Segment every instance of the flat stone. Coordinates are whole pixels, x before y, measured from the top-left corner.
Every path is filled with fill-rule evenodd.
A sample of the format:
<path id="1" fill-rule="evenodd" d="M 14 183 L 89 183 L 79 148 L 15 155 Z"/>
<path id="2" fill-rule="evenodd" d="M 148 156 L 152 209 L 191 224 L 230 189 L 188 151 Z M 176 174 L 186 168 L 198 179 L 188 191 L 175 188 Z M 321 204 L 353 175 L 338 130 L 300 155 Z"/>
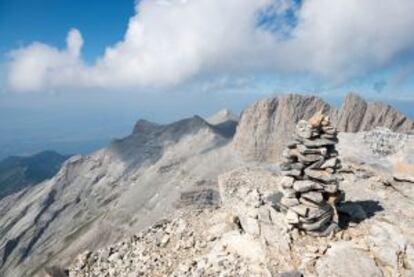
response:
<path id="1" fill-rule="evenodd" d="M 302 144 L 298 144 L 297 146 L 297 150 L 302 154 L 318 154 L 324 156 L 326 156 L 327 152 L 327 149 L 325 147 L 317 148 L 309 148 Z"/>
<path id="2" fill-rule="evenodd" d="M 320 218 L 324 216 L 328 213 L 333 213 L 332 207 L 328 204 L 325 204 L 325 205 L 318 207 L 308 207 L 308 212 L 307 219 L 312 220 L 314 220 Z"/>
<path id="3" fill-rule="evenodd" d="M 307 139 L 303 139 L 302 143 L 306 146 L 312 148 L 316 148 L 324 146 L 335 145 L 337 142 L 333 140 L 322 138 L 318 138 L 313 140 Z"/>
<path id="4" fill-rule="evenodd" d="M 299 153 L 297 156 L 299 161 L 303 163 L 307 163 L 307 164 L 322 160 L 324 159 L 324 156 L 323 156 L 319 154 L 311 154 L 303 155 Z"/>
<path id="5" fill-rule="evenodd" d="M 293 198 L 283 197 L 281 200 L 281 204 L 284 206 L 289 208 L 300 204 L 298 199 L 297 198 Z"/>
<path id="6" fill-rule="evenodd" d="M 290 210 L 298 214 L 299 216 L 306 217 L 308 213 L 308 207 L 305 207 L 307 206 L 301 204 L 301 205 L 294 206 L 290 208 Z"/>
<path id="7" fill-rule="evenodd" d="M 336 168 L 336 166 L 338 162 L 339 161 L 337 157 L 335 157 L 330 159 L 329 159 L 324 162 L 321 166 L 322 169 L 329 168 Z"/>
<path id="8" fill-rule="evenodd" d="M 285 176 L 289 176 L 298 177 L 302 175 L 302 170 L 293 169 L 291 170 L 283 170 L 282 169 L 281 174 Z"/>
<path id="9" fill-rule="evenodd" d="M 285 216 L 286 220 L 289 224 L 295 224 L 299 223 L 299 218 L 298 214 L 293 211 L 289 209 L 286 214 Z"/>
<path id="10" fill-rule="evenodd" d="M 361 277 L 382 277 L 383 275 L 381 270 L 376 265 L 375 261 L 365 252 L 356 248 L 352 242 L 337 242 L 332 245 L 325 255 L 318 260 L 315 266 L 316 272 L 316 276 L 325 277 L 335 276 L 336 277 L 346 277 L 350 276 Z"/>
<path id="11" fill-rule="evenodd" d="M 323 170 L 307 169 L 309 168 L 305 169 L 305 174 L 309 177 L 313 179 L 319 180 L 326 183 L 338 181 L 335 175 L 329 173 L 329 172 Z"/>
<path id="12" fill-rule="evenodd" d="M 322 190 L 323 188 L 324 187 L 320 184 L 310 180 L 299 180 L 295 182 L 294 181 L 293 187 L 295 191 L 300 192 L 306 192 L 312 190 Z"/>
<path id="13" fill-rule="evenodd" d="M 301 197 L 299 200 L 300 203 L 308 207 L 314 207 L 319 208 L 322 204 L 323 206 L 324 202 L 318 203 L 316 203 L 314 202 Z"/>
<path id="14" fill-rule="evenodd" d="M 324 200 L 322 193 L 314 191 L 309 191 L 311 192 L 308 192 L 301 194 L 301 197 L 307 200 L 311 201 L 315 203 L 322 203 Z"/>
<path id="15" fill-rule="evenodd" d="M 324 164 L 325 160 L 319 160 L 321 161 L 317 161 L 307 166 L 307 168 L 312 169 L 320 169 L 320 167 Z"/>
<path id="16" fill-rule="evenodd" d="M 291 177 L 285 176 L 281 178 L 280 179 L 280 183 L 283 189 L 284 188 L 292 188 L 293 186 L 294 181 L 295 183 L 295 179 Z"/>
<path id="17" fill-rule="evenodd" d="M 337 140 L 337 135 L 335 134 L 323 134 L 319 137 L 328 139 L 333 140 L 337 141 L 335 140 Z"/>

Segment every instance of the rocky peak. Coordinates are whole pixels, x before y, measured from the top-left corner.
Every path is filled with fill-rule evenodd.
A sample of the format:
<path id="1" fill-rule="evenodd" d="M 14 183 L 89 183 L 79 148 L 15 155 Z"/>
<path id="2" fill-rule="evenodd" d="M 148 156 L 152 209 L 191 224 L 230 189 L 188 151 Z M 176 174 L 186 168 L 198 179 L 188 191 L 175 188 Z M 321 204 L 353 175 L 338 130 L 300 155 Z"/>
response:
<path id="1" fill-rule="evenodd" d="M 234 139 L 233 144 L 236 150 L 240 153 L 242 158 L 246 160 L 273 162 L 279 161 L 282 150 L 286 145 L 290 137 L 293 133 L 297 122 L 302 119 L 307 120 L 318 111 L 320 111 L 331 118 L 332 124 L 341 132 L 350 132 L 367 131 L 377 127 L 385 127 L 397 132 L 407 132 L 414 129 L 414 123 L 405 116 L 388 105 L 381 103 L 368 103 L 356 94 L 350 94 L 346 97 L 343 105 L 339 111 L 325 102 L 319 97 L 295 94 L 289 94 L 287 95 L 282 95 L 259 101 L 248 107 L 242 114 Z"/>
<path id="2" fill-rule="evenodd" d="M 361 97 L 353 93 L 347 95 L 341 108 L 338 116 L 337 127 L 339 131 L 348 132 L 368 131 L 376 127 L 386 127 L 393 131 L 400 132 L 407 132 L 414 129 L 414 123 L 401 113 L 389 105 L 379 102 L 368 103 Z"/>
<path id="3" fill-rule="evenodd" d="M 149 121 L 144 119 L 139 119 L 141 120 L 138 120 L 134 127 L 133 132 L 134 133 L 141 133 L 153 130 L 154 129 L 157 127 L 159 127 L 159 124 L 155 123 Z"/>
<path id="4" fill-rule="evenodd" d="M 218 112 L 207 118 L 207 122 L 208 122 L 213 125 L 216 125 L 221 124 L 225 122 L 231 121 L 238 122 L 239 120 L 239 116 L 235 115 L 233 112 L 228 109 L 223 109 Z"/>
<path id="5" fill-rule="evenodd" d="M 234 140 L 234 146 L 242 155 L 246 160 L 273 161 L 277 161 L 283 148 L 288 141 L 289 137 L 294 131 L 296 123 L 302 119 L 308 119 L 318 111 L 322 111 L 324 114 L 331 115 L 331 107 L 320 98 L 313 96 L 304 96 L 297 94 L 288 94 L 259 101 L 248 107 L 242 114 L 236 133 Z"/>

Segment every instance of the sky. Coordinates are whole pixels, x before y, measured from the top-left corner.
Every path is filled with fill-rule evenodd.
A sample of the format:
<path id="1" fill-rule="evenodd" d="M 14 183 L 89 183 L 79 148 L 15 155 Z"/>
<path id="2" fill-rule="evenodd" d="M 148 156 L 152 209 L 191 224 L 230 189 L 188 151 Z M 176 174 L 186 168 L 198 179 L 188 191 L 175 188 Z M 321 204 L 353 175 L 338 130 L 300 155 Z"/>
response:
<path id="1" fill-rule="evenodd" d="M 0 0 L 0 133 L 4 134 L 0 140 L 3 154 L 26 154 L 45 148 L 55 148 L 68 152 L 85 152 L 106 144 L 112 138 L 126 135 L 139 117 L 166 123 L 195 113 L 206 115 L 222 108 L 229 107 L 239 112 L 252 101 L 277 93 L 294 92 L 319 95 L 336 103 L 349 91 L 356 92 L 369 99 L 379 99 L 394 103 L 404 111 L 414 110 L 414 18 L 412 14 L 414 4 L 413 0 L 254 0 L 117 0 Z"/>

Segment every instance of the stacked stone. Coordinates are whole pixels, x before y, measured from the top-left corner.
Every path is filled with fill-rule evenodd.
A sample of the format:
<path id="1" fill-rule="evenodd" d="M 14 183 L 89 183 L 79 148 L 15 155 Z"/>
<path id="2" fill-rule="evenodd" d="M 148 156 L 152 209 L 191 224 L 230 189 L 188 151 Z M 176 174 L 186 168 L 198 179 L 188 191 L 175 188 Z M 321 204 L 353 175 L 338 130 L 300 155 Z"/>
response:
<path id="1" fill-rule="evenodd" d="M 308 121 L 302 120 L 298 122 L 293 140 L 288 145 L 282 155 L 283 159 L 281 166 L 281 171 L 284 176 L 282 181 L 283 195 L 281 202 L 282 209 L 286 212 L 286 220 L 291 229 L 296 228 L 315 235 L 327 235 L 337 228 L 338 218 L 335 206 L 343 197 L 343 193 L 338 188 L 339 179 L 335 172 L 341 167 L 335 145 L 337 142 L 337 131 L 330 123 L 329 118 L 318 112 Z"/>

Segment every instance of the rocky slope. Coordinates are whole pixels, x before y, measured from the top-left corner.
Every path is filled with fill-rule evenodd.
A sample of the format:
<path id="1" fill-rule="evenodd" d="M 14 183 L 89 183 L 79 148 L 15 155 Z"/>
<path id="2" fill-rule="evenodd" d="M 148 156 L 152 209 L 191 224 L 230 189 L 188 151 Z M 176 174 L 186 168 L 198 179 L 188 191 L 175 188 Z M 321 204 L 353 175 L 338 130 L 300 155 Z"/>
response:
<path id="1" fill-rule="evenodd" d="M 313 237 L 299 231 L 288 231 L 287 218 L 280 212 L 283 178 L 277 168 L 264 164 L 245 166 L 226 172 L 218 177 L 220 201 L 217 207 L 197 210 L 182 209 L 179 215 L 169 217 L 138 233 L 96 251 L 87 251 L 78 256 L 67 269 L 52 267 L 46 270 L 51 274 L 63 273 L 72 276 L 278 276 L 341 276 L 372 277 L 395 276 L 414 276 L 414 214 L 411 207 L 414 203 L 413 170 L 405 170 L 406 179 L 399 178 L 399 164 L 404 163 L 406 169 L 414 166 L 414 135 L 396 133 L 384 128 L 377 128 L 371 131 L 355 133 L 340 133 L 338 147 L 343 166 L 340 172 L 340 187 L 345 193 L 345 200 L 338 205 L 340 230 L 328 237 Z"/>
<path id="2" fill-rule="evenodd" d="M 241 276 L 305 276 L 338 277 L 353 276 L 357 277 L 374 276 L 414 276 L 414 215 L 409 208 L 412 204 L 414 192 L 411 184 L 403 182 L 384 183 L 384 179 L 378 179 L 375 171 L 364 171 L 365 176 L 352 171 L 343 172 L 342 188 L 347 192 L 347 200 L 339 206 L 341 230 L 330 237 L 313 237 L 287 231 L 285 219 L 278 209 L 282 178 L 265 168 L 249 167 L 231 171 L 219 177 L 220 193 L 223 201 L 218 209 L 205 209 L 198 211 L 184 211 L 179 217 L 162 221 L 143 231 L 98 251 L 87 251 L 80 255 L 66 271 L 69 276 Z M 60 271 L 56 268 L 49 268 L 49 273 Z"/>
<path id="3" fill-rule="evenodd" d="M 333 123 L 340 132 L 350 132 L 367 131 L 376 127 L 386 127 L 396 132 L 407 132 L 414 129 L 414 122 L 392 108 L 391 106 L 380 103 L 368 103 L 357 95 L 351 94 L 346 97 L 343 105 L 340 110 L 335 109 L 316 96 L 305 96 L 294 94 L 289 94 L 259 101 L 246 109 L 243 113 L 240 120 L 234 140 L 234 146 L 244 160 L 249 160 L 267 162 L 277 162 L 297 122 L 301 119 L 308 119 L 316 112 L 320 110 L 325 114 L 330 116 Z"/>
<path id="4" fill-rule="evenodd" d="M 0 202 L 0 230 L 1 276 L 33 276 L 46 265 L 67 263 L 78 253 L 85 249 L 95 249 L 150 225 L 162 217 L 174 212 L 180 207 L 198 207 L 213 205 L 217 202 L 217 175 L 237 166 L 237 159 L 228 148 L 230 138 L 221 128 L 217 128 L 198 116 L 166 125 L 160 125 L 141 120 L 136 125 L 132 134 L 126 138 L 114 141 L 109 147 L 87 156 L 75 156 L 68 160 L 55 177 L 31 189 L 7 197 Z"/>
<path id="5" fill-rule="evenodd" d="M 18 191 L 26 187 L 34 185 L 54 176 L 60 168 L 63 162 L 69 158 L 69 156 L 65 156 L 53 151 L 44 151 L 32 156 L 22 157 L 13 156 L 0 161 L 0 199 L 8 195 Z"/>
<path id="6" fill-rule="evenodd" d="M 283 147 L 298 120 L 308 118 L 321 109 L 338 122 L 340 114 L 318 98 L 305 96 L 292 95 L 256 103 L 244 112 L 236 132 L 237 118 L 224 111 L 206 121 L 198 116 L 162 126 L 143 120 L 138 121 L 131 136 L 115 141 L 108 147 L 90 155 L 72 157 L 52 179 L 27 190 L 9 196 L 0 201 L 0 276 L 42 276 L 47 271 L 59 274 L 80 252 L 89 251 L 69 268 L 72 275 L 88 276 L 92 272 L 98 276 L 117 276 L 128 273 L 138 274 L 144 269 L 146 274 L 154 276 L 164 275 L 193 276 L 205 271 L 207 276 L 216 276 L 218 271 L 247 276 L 298 270 L 305 273 L 313 274 L 325 269 L 335 270 L 334 261 L 350 257 L 349 264 L 360 262 L 358 269 L 369 264 L 368 276 L 396 268 L 397 272 L 410 272 L 412 233 L 412 186 L 390 174 L 379 180 L 378 168 L 354 154 L 347 158 L 351 167 L 344 174 L 349 183 L 344 183 L 350 201 L 361 201 L 344 208 L 348 215 L 343 222 L 347 227 L 337 237 L 319 241 L 298 237 L 289 237 L 283 230 L 283 219 L 277 211 L 278 191 L 278 170 L 274 164 L 248 162 L 238 154 L 248 154 L 256 160 L 269 161 L 278 157 L 279 147 Z M 359 249 L 373 226 L 391 221 L 392 227 L 386 226 L 382 238 L 395 235 L 404 238 L 383 247 L 390 240 L 368 241 Z M 390 161 L 405 153 L 411 143 L 409 138 L 391 154 L 387 153 L 383 158 Z M 348 143 L 363 138 L 340 136 L 338 148 L 347 153 Z M 411 173 L 412 158 L 410 154 L 401 158 L 405 163 L 399 169 Z M 381 248 L 400 253 L 397 257 L 378 252 Z M 356 144 L 366 149 L 374 135 L 366 133 L 366 144 Z M 385 220 L 372 214 L 381 215 L 378 205 L 370 201 L 380 201 Z M 349 239 L 354 240 L 352 245 L 334 244 Z M 384 265 L 379 265 L 373 254 L 385 260 Z M 356 261 L 351 257 L 359 257 L 362 250 L 366 258 Z M 163 218 L 170 218 L 170 222 L 154 224 Z M 397 122 L 384 118 L 380 122 Z M 408 120 L 396 126 L 406 126 Z M 317 265 L 318 258 L 325 263 Z M 324 276 L 334 276 L 328 272 Z M 236 131 L 234 143 L 232 137 Z"/>

